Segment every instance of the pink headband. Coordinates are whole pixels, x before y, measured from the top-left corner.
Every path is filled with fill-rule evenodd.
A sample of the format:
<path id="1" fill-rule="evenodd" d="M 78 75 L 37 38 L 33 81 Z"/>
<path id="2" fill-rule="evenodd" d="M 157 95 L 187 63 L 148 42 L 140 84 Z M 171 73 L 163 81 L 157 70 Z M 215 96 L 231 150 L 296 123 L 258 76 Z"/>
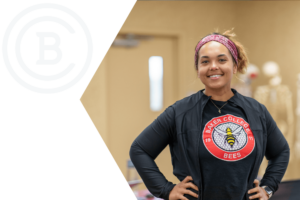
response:
<path id="1" fill-rule="evenodd" d="M 225 37 L 221 35 L 209 35 L 201 40 L 198 44 L 195 51 L 195 63 L 197 67 L 197 63 L 198 53 L 201 47 L 206 43 L 212 41 L 216 41 L 222 44 L 227 47 L 230 52 L 234 58 L 236 62 L 237 66 L 238 64 L 238 53 L 235 45 L 232 41 Z"/>

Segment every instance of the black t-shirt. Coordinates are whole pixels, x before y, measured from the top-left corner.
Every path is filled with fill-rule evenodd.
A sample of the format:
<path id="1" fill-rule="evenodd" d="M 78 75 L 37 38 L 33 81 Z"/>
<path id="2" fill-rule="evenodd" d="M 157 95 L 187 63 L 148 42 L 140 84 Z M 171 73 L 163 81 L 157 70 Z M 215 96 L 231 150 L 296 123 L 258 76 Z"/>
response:
<path id="1" fill-rule="evenodd" d="M 203 200 L 244 200 L 247 192 L 247 184 L 255 159 L 256 151 L 254 138 L 246 117 L 242 110 L 234 104 L 232 100 L 236 96 L 233 96 L 221 110 L 220 114 L 218 108 L 222 107 L 226 102 L 211 100 L 208 101 L 203 111 L 202 130 L 199 151 L 200 164 L 202 174 L 203 196 Z"/>

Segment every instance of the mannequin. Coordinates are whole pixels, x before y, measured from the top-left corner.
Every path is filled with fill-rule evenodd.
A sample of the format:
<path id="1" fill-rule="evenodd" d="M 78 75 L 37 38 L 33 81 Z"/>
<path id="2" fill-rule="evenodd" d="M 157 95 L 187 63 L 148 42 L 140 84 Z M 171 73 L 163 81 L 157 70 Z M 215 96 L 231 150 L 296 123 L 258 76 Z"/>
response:
<path id="1" fill-rule="evenodd" d="M 294 130 L 294 120 L 292 104 L 292 94 L 287 85 L 281 85 L 282 80 L 280 74 L 279 67 L 277 63 L 270 61 L 263 64 L 263 72 L 265 76 L 269 78 L 269 84 L 267 85 L 257 87 L 257 88 L 254 94 L 254 98 L 266 106 L 275 121 L 276 121 L 277 125 L 285 137 L 291 148 L 293 146 Z M 265 169 L 267 165 L 267 160 L 264 158 L 260 169 L 259 174 L 263 174 Z M 291 162 L 293 159 L 293 151 L 291 151 L 290 160 Z"/>

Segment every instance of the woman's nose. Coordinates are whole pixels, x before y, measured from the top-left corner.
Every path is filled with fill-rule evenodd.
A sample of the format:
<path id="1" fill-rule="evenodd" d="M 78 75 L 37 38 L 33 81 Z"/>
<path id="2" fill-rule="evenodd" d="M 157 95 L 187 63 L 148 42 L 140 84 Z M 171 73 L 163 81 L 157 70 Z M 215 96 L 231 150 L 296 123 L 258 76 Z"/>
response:
<path id="1" fill-rule="evenodd" d="M 217 70 L 218 68 L 217 63 L 216 62 L 212 62 L 211 69 L 212 70 Z"/>

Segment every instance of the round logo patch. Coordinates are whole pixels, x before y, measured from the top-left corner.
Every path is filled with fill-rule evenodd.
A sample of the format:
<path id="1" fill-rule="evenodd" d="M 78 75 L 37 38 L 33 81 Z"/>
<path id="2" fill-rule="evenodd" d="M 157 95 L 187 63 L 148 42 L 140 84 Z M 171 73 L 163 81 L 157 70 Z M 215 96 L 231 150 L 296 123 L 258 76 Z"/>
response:
<path id="1" fill-rule="evenodd" d="M 252 132 L 248 123 L 242 118 L 228 114 L 223 116 L 218 117 L 211 120 L 205 125 L 203 132 L 203 138 L 204 145 L 211 154 L 216 157 L 222 160 L 227 161 L 237 161 L 242 159 L 248 156 L 253 150 L 255 146 L 255 140 Z"/>

